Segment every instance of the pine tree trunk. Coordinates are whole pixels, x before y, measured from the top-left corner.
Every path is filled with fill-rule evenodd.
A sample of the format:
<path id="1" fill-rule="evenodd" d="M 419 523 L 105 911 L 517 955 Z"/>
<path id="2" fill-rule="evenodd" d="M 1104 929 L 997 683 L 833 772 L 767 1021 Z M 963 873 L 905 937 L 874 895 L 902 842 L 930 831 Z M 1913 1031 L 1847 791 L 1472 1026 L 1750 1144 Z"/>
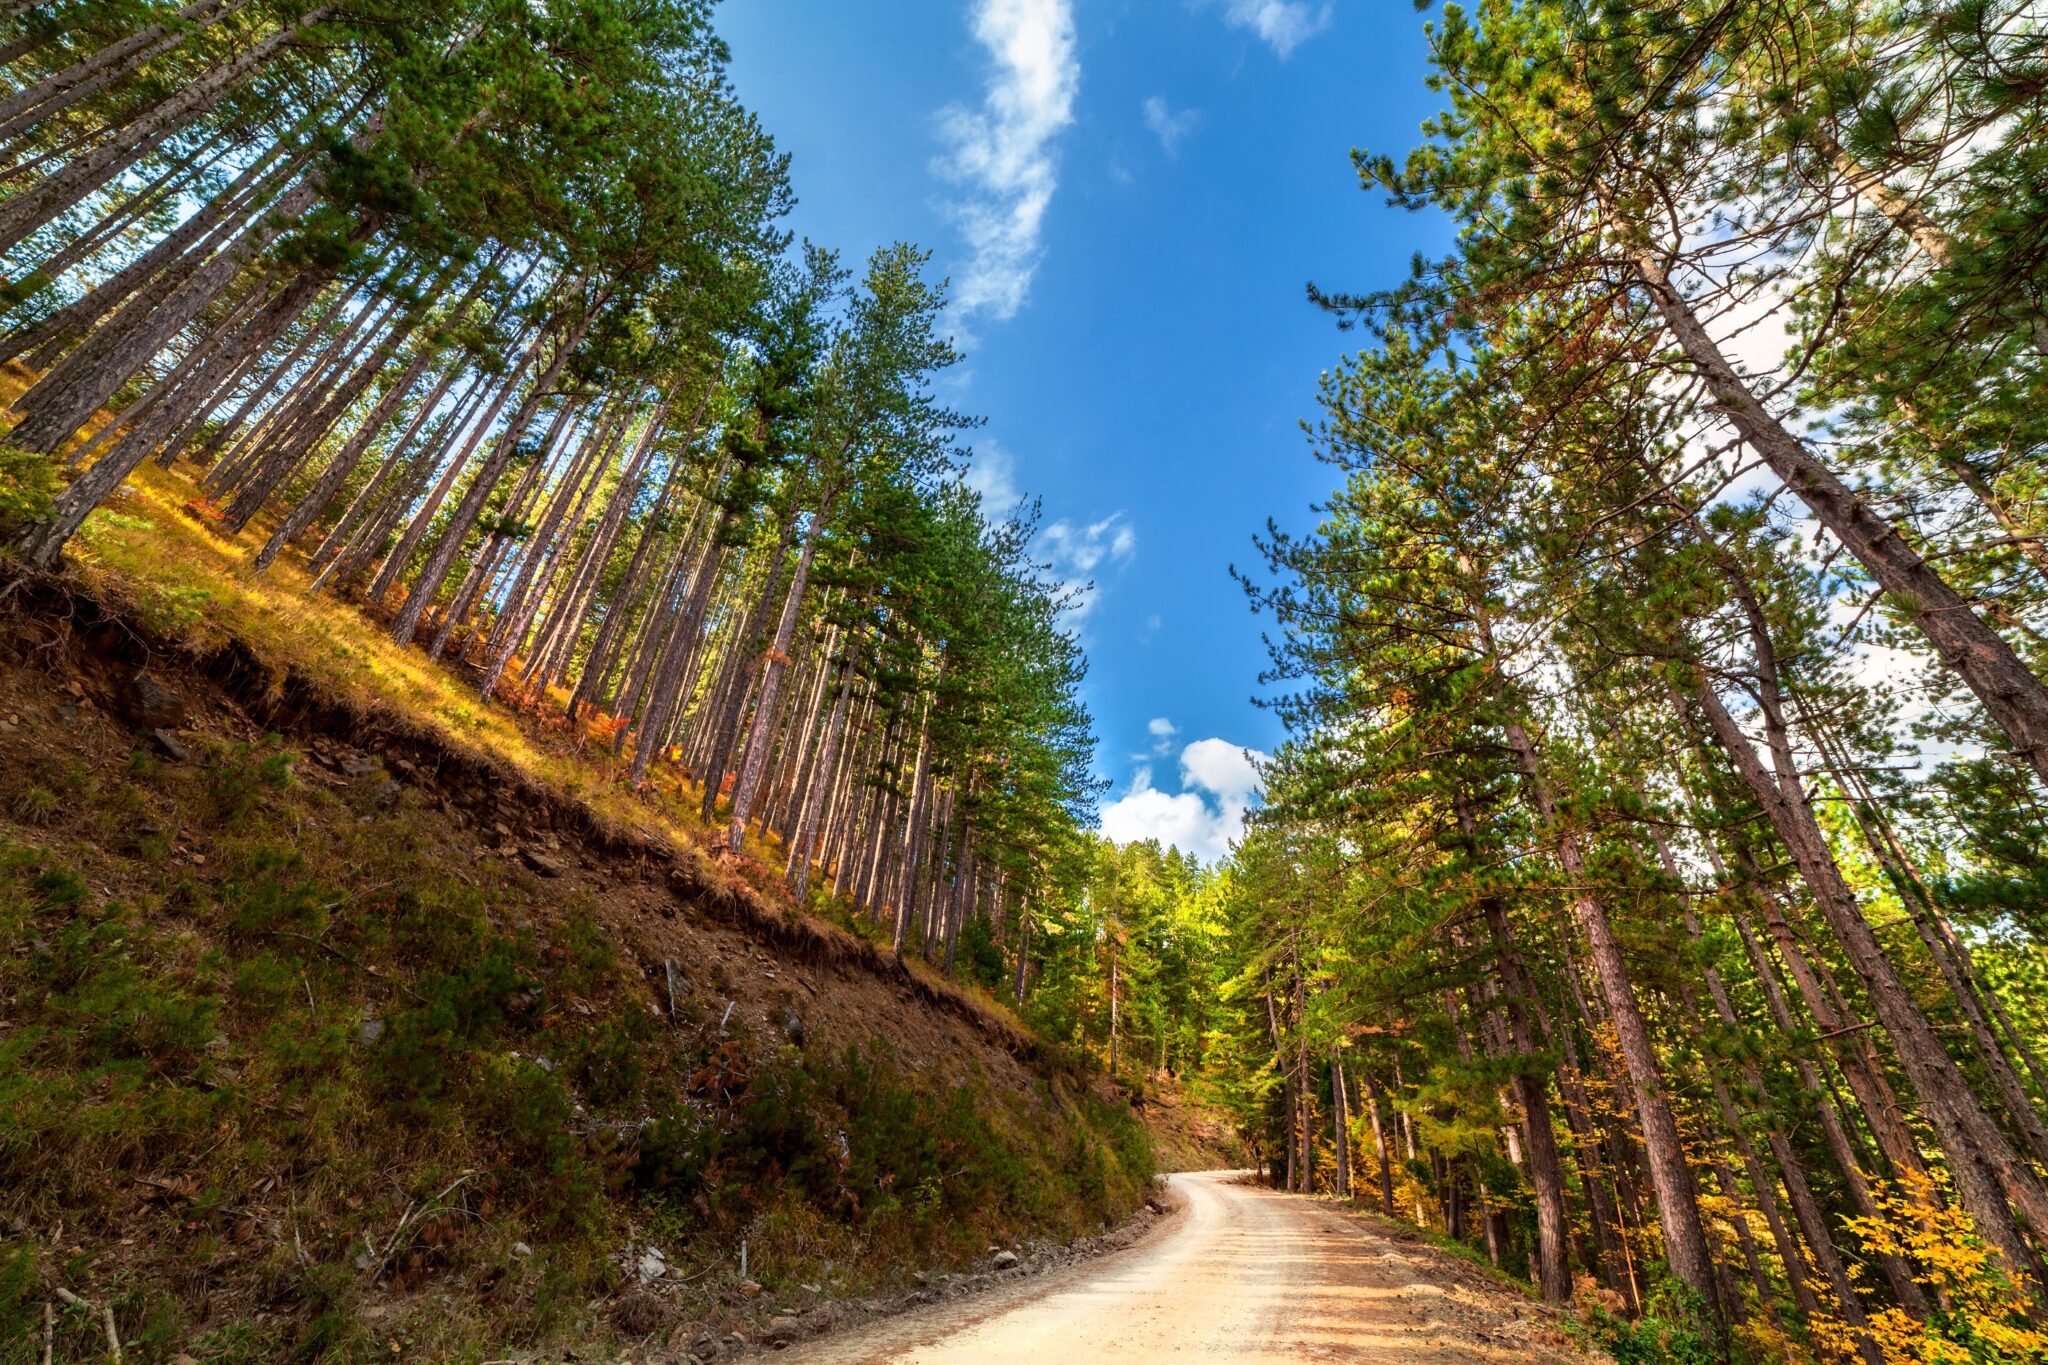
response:
<path id="1" fill-rule="evenodd" d="M 1646 247 L 1633 249 L 1634 268 L 1655 305 L 1726 420 L 1912 620 L 1945 664 L 1961 677 L 2034 771 L 2048 781 L 2048 691 L 2005 641 L 1888 522 L 1771 415 L 1727 359 L 1668 275 L 1663 261 Z"/>
<path id="2" fill-rule="evenodd" d="M 976 898 L 978 886 L 973 848 L 973 831 L 963 823 L 958 860 L 956 864 L 955 893 L 949 913 L 942 969 L 949 978 L 955 971 L 958 938 L 964 923 L 977 912 Z"/>
<path id="3" fill-rule="evenodd" d="M 629 785 L 638 788 L 656 751 L 661 747 L 673 709 L 679 704 L 684 665 L 691 656 L 725 555 L 720 541 L 731 515 L 730 507 L 720 506 L 697 555 L 697 566 L 670 612 L 654 614 L 643 632 L 642 648 L 628 674 L 640 674 L 618 709 L 622 714 L 636 714 L 634 758 L 629 770 Z M 680 546 L 675 572 L 681 574 L 691 546 Z M 673 593 L 663 592 L 660 601 L 670 603 Z"/>
<path id="4" fill-rule="evenodd" d="M 37 267 L 37 272 L 56 280 L 105 248 L 145 217 L 191 197 L 198 182 L 235 150 L 230 135 L 224 130 L 217 132 L 192 153 L 171 163 L 156 179 L 125 198 L 95 224 L 60 247 Z M 19 329 L 0 342 L 0 359 L 10 358 L 29 349 L 40 323 Z M 265 165 L 275 149 L 255 163 Z M 99 292 L 97 288 L 87 291 L 87 298 Z M 86 312 L 87 319 L 98 316 L 97 312 Z M 57 312 L 70 313 L 71 305 Z"/>
<path id="5" fill-rule="evenodd" d="M 1331 1056 L 1332 1098 L 1332 1129 L 1335 1157 L 1334 1181 L 1335 1191 L 1339 1198 L 1349 1201 L 1353 1197 L 1350 1155 L 1349 1110 L 1341 1053 L 1333 1048 Z"/>
<path id="6" fill-rule="evenodd" d="M 46 568 L 54 566 L 64 546 L 86 518 L 145 459 L 158 438 L 184 415 L 167 402 L 143 424 L 71 483 L 57 499 L 49 517 L 28 530 L 20 540 L 31 562 Z M 245 354 L 264 351 L 326 286 L 325 277 L 311 271 L 294 279 L 248 327 L 236 344 L 239 349 L 215 356 L 186 387 L 196 392 L 210 392 L 212 386 L 203 382 L 206 373 L 227 370 Z"/>
<path id="7" fill-rule="evenodd" d="M 772 643 L 764 662 L 760 691 L 746 749 L 735 780 L 727 845 L 734 854 L 743 851 L 745 830 L 775 736 L 775 725 L 780 716 L 781 688 L 818 545 L 833 502 L 829 494 L 821 500 L 805 538 Z M 901 955 L 901 932 L 897 936 L 897 955 Z"/>
<path id="8" fill-rule="evenodd" d="M 767 580 L 734 640 L 726 677 L 713 696 L 709 716 L 711 742 L 703 766 L 704 788 L 699 815 L 706 826 L 715 823 L 717 801 L 745 719 L 745 704 L 752 689 L 754 671 L 748 667 L 760 645 L 781 588 L 780 570 L 795 535 L 794 522 L 785 522 Z M 765 681 L 765 660 L 760 674 Z"/>
<path id="9" fill-rule="evenodd" d="M 1378 1171 L 1378 1185 L 1382 1212 L 1389 1218 L 1396 1216 L 1395 1192 L 1390 1151 L 1382 1116 L 1379 1090 L 1368 1073 L 1361 1068 L 1360 1077 L 1372 1127 Z"/>
<path id="10" fill-rule="evenodd" d="M 619 650 L 633 641 L 632 616 L 657 565 L 656 549 L 663 539 L 660 529 L 683 489 L 684 456 L 679 455 L 669 468 L 661 492 L 641 528 L 639 538 L 619 586 L 607 609 L 583 672 L 566 708 L 569 720 L 576 721 L 587 707 L 609 705 L 610 693 L 607 684 Z M 680 542 L 685 548 L 710 515 L 708 501 L 700 501 L 692 526 L 687 528 Z M 658 597 L 642 614 L 642 624 L 659 611 Z M 695 426 L 693 421 L 685 448 L 694 440 Z M 622 521 L 631 504 L 619 509 Z"/>
<path id="11" fill-rule="evenodd" d="M 1603 902 L 1588 889 L 1572 895 L 1573 911 L 1589 942 L 1594 968 L 1618 1041 L 1636 1105 L 1670 1267 L 1676 1276 L 1699 1296 L 1711 1321 L 1721 1323 L 1726 1316 L 1699 1209 L 1697 1191 L 1669 1103 L 1660 1066 Z M 1507 725 L 1507 738 L 1530 784 L 1533 803 L 1549 832 L 1549 841 L 1567 877 L 1578 886 L 1590 885 L 1590 873 L 1576 833 L 1560 826 L 1533 740 L 1517 722 Z"/>
<path id="12" fill-rule="evenodd" d="M 806 794 L 795 837 L 790 844 L 786 877 L 798 904 L 804 904 L 807 895 L 812 864 L 812 848 L 817 839 L 819 821 L 825 802 L 837 779 L 836 764 L 846 725 L 846 719 L 851 700 L 853 673 L 851 665 L 852 641 L 847 641 L 847 657 L 840 665 L 840 681 L 832 711 L 825 725 L 820 756 L 810 789 Z"/>
<path id="13" fill-rule="evenodd" d="M 106 46 L 0 101 L 0 141 L 12 139 L 33 125 L 45 122 L 110 84 L 136 72 L 153 59 L 181 45 L 190 34 L 212 26 L 245 7 L 249 0 L 237 0 L 223 13 L 219 12 L 229 0 L 196 0 L 179 10 L 176 25 L 152 24 Z"/>
<path id="14" fill-rule="evenodd" d="M 2034 1227 L 2048 1227 L 2048 1193 L 1986 1112 L 1895 973 L 1842 876 L 1803 792 L 1785 789 L 1764 770 L 1751 746 L 1702 674 L 1697 693 L 1699 704 L 1739 774 L 1760 802 L 1831 929 L 1858 974 L 1947 1157 L 1958 1194 L 1982 1234 L 2003 1253 L 2014 1273 L 2031 1274 L 2034 1259 L 2016 1213 Z"/>
<path id="15" fill-rule="evenodd" d="M 218 100 L 226 92 L 333 12 L 331 6 L 321 6 L 254 44 L 229 61 L 216 66 L 110 138 L 68 163 L 64 168 L 0 203 L 0 250 L 10 251 L 102 185 L 148 148 Z"/>
<path id="16" fill-rule="evenodd" d="M 1030 930 L 1031 923 L 1028 911 L 1028 904 L 1020 899 L 1014 991 L 1014 1004 L 1020 1012 L 1024 1007 L 1026 1000 Z"/>
<path id="17" fill-rule="evenodd" d="M 1859 1217 L 1883 1219 L 1861 1165 L 1834 1104 L 1813 1063 L 1799 1056 L 1794 1063 L 1803 1091 L 1814 1099 L 1825 1142 L 1834 1157 Z M 1788 1139 L 1773 1126 L 1767 1135 L 1803 1236 L 1823 1273 L 1834 1283 L 1838 1274 L 1847 1282 L 1831 1232 L 1807 1181 L 1803 1166 L 1792 1154 Z M 1774 1022 L 1789 1037 L 1797 1027 L 1766 957 L 1747 919 L 1739 914 L 1734 919 Z M 1895 1298 L 1914 1316 L 1924 1318 L 1928 1309 L 1923 1294 L 1908 1265 L 1895 1254 L 1876 1257 Z"/>
<path id="18" fill-rule="evenodd" d="M 558 572 L 561 554 L 567 549 L 611 463 L 624 432 L 624 416 L 586 437 L 587 457 L 582 451 L 553 495 L 516 574 L 503 596 L 479 690 L 484 699 L 490 698 L 514 654 L 526 644 L 528 629 L 542 604 L 542 590 Z M 530 680 L 534 660 L 529 659 L 527 672 Z"/>
<path id="19" fill-rule="evenodd" d="M 400 645 L 411 643 L 421 615 L 437 596 L 468 535 L 517 450 L 518 445 L 552 391 L 553 386 L 595 318 L 606 291 L 601 291 L 560 339 L 546 369 L 533 381 L 522 404 L 477 472 L 421 570 L 392 624 L 391 638 Z"/>
<path id="20" fill-rule="evenodd" d="M 2011 1125 L 2036 1161 L 2048 1164 L 2048 1129 L 1994 1029 L 1986 995 L 1980 992 L 1968 964 L 1967 951 L 1952 932 L 1930 892 L 1914 870 L 1869 791 L 1827 731 L 1809 718 L 1805 723 L 1846 796 L 1849 811 L 1875 861 L 1887 875 L 1975 1041 L 1978 1060 L 1992 1080 Z"/>
<path id="21" fill-rule="evenodd" d="M 910 788 L 910 810 L 905 832 L 907 846 L 911 830 L 918 815 L 925 790 L 930 758 L 929 703 L 919 727 L 918 744 Z M 899 961 L 903 953 L 909 916 L 899 895 L 893 931 L 893 949 Z"/>
<path id="22" fill-rule="evenodd" d="M 422 493 L 444 455 L 482 401 L 489 384 L 486 376 L 475 375 L 444 413 L 443 401 L 469 368 L 468 358 L 460 356 L 444 367 L 434 385 L 418 404 L 403 430 L 392 440 L 377 468 L 325 534 L 308 561 L 317 572 L 309 590 L 316 593 L 337 573 L 345 579 L 374 553 L 376 544 L 394 527 L 403 509 Z"/>
<path id="23" fill-rule="evenodd" d="M 368 388 L 412 330 L 407 322 L 375 338 L 383 319 L 362 318 L 336 338 L 337 346 L 352 340 L 347 350 L 300 382 L 298 397 L 288 394 L 278 405 L 279 412 L 269 431 L 253 439 L 254 450 L 242 469 L 203 481 L 201 485 L 218 496 L 240 484 L 222 520 L 231 534 L 239 534 L 274 492 L 294 475 L 314 446 Z M 348 368 L 351 373 L 330 388 L 326 382 Z M 374 338 L 377 350 L 364 360 L 361 352 Z"/>
<path id="24" fill-rule="evenodd" d="M 1523 1115 L 1528 1147 L 1529 1174 L 1535 1194 L 1540 1292 L 1549 1302 L 1569 1302 L 1573 1294 L 1568 1249 L 1569 1216 L 1561 1161 L 1557 1147 L 1546 1084 L 1530 1070 L 1539 1047 L 1524 1002 L 1534 996 L 1534 985 L 1523 964 L 1503 907 L 1497 897 L 1481 897 L 1480 908 L 1495 950 L 1496 966 L 1505 993 L 1511 1045 L 1520 1060 L 1510 1079 L 1516 1103 Z M 1477 837 L 1477 820 L 1462 793 L 1455 798 L 1455 815 L 1467 840 Z"/>
<path id="25" fill-rule="evenodd" d="M 347 290 L 337 290 L 320 314 L 300 327 L 297 339 L 283 357 L 271 363 L 261 363 L 267 358 L 261 348 L 251 348 L 244 353 L 262 372 L 230 416 L 192 458 L 203 466 L 239 436 L 246 438 L 236 446 L 232 457 L 246 456 L 248 447 L 277 409 L 257 420 L 258 413 L 289 377 L 348 301 Z M 170 467 L 181 452 L 170 451 L 171 458 L 162 461 L 164 467 Z M 205 401 L 189 405 L 195 413 L 207 410 Z M 257 419 L 256 428 L 250 429 L 251 419 Z"/>
<path id="26" fill-rule="evenodd" d="M 270 242 L 318 200 L 319 182 L 306 181 L 284 192 L 271 208 L 234 234 L 232 240 L 213 252 L 211 239 L 200 244 L 157 282 L 132 299 L 14 403 L 14 410 L 23 414 L 8 440 L 25 449 L 54 453 L 66 439 L 223 293 Z M 246 214 L 272 186 L 268 178 L 221 212 Z M 290 293 L 303 279 L 323 286 L 332 277 L 333 266 L 309 266 L 284 289 Z M 350 240 L 364 241 L 383 224 L 381 214 L 360 218 Z M 265 287 L 261 276 L 254 288 Z"/>
<path id="27" fill-rule="evenodd" d="M 433 359 L 433 351 L 423 348 L 384 392 L 376 404 L 312 486 L 281 518 L 277 528 L 251 561 L 252 572 L 261 573 L 272 564 L 282 549 L 310 526 L 356 470 L 372 441 L 379 435 L 424 374 Z"/>

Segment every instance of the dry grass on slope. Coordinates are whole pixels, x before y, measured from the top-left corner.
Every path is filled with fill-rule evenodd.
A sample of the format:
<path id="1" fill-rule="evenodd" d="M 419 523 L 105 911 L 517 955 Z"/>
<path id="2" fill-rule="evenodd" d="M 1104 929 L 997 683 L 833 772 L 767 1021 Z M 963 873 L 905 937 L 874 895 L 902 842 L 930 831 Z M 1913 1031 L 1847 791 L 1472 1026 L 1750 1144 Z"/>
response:
<path id="1" fill-rule="evenodd" d="M 271 692 L 367 728 L 456 754 L 523 788 L 530 799 L 584 810 L 588 836 L 668 851 L 698 889 L 778 942 L 822 940 L 890 975 L 909 973 L 929 1000 L 976 1014 L 1013 1049 L 1037 1047 L 1008 1005 L 970 984 L 947 979 L 918 958 L 898 964 L 873 950 L 885 935 L 818 884 L 802 915 L 790 903 L 777 872 L 786 859 L 773 832 L 750 833 L 749 856 L 735 859 L 723 852 L 723 829 L 707 830 L 697 817 L 703 789 L 678 764 L 657 760 L 639 791 L 626 786 L 628 764 L 611 750 L 617 722 L 601 716 L 571 727 L 561 693 L 518 706 L 480 696 L 478 670 L 459 660 L 435 662 L 420 648 L 393 643 L 382 623 L 348 600 L 309 593 L 303 553 L 289 548 L 263 574 L 250 573 L 247 562 L 272 529 L 261 515 L 238 538 L 223 537 L 208 521 L 194 479 L 149 461 L 84 527 L 67 552 L 67 574 L 43 587 L 45 611 L 55 595 L 75 595 L 150 641 L 149 648 L 196 659 L 233 656 Z M 18 395 L 26 375 L 13 365 L 0 370 L 0 407 Z"/>

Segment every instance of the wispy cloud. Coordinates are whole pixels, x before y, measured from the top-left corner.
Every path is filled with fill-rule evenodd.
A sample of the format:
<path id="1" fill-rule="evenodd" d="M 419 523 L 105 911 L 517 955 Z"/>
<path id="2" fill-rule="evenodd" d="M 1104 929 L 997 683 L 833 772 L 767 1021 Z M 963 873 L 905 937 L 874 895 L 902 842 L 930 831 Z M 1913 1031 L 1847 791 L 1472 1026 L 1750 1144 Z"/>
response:
<path id="1" fill-rule="evenodd" d="M 1145 100 L 1143 110 L 1145 125 L 1158 139 L 1168 156 L 1176 156 L 1181 144 L 1200 122 L 1200 112 L 1194 109 L 1174 110 L 1162 96 L 1152 96 Z"/>
<path id="2" fill-rule="evenodd" d="M 993 523 L 1015 514 L 1024 497 L 1017 483 L 1014 457 L 991 439 L 979 441 L 961 481 L 971 490 L 980 495 L 983 515 Z"/>
<path id="3" fill-rule="evenodd" d="M 1098 593 L 1095 575 L 1105 566 L 1122 566 L 1134 556 L 1137 543 L 1135 533 L 1120 511 L 1093 523 L 1079 524 L 1063 518 L 1043 527 L 1033 547 L 1056 581 L 1070 593 L 1069 613 L 1074 619 L 1084 617 L 1093 609 Z"/>
<path id="4" fill-rule="evenodd" d="M 1260 789 L 1258 767 L 1268 756 L 1218 738 L 1208 738 L 1186 745 L 1180 756 L 1180 792 L 1173 795 L 1155 788 L 1153 765 L 1141 762 L 1124 794 L 1101 810 L 1101 834 L 1119 844 L 1154 838 L 1208 863 L 1222 858 L 1241 834 L 1246 817 Z"/>
<path id="5" fill-rule="evenodd" d="M 1173 741 L 1181 731 L 1168 717 L 1157 717 L 1148 722 L 1148 732 L 1152 738 L 1152 756 L 1163 757 L 1170 752 Z"/>
<path id="6" fill-rule="evenodd" d="M 1332 20 L 1331 4 L 1312 5 L 1305 0 L 1223 0 L 1223 16 L 1232 26 L 1251 30 L 1283 60 L 1298 46 L 1326 28 Z"/>
<path id="7" fill-rule="evenodd" d="M 1127 561 L 1136 549 L 1136 537 L 1121 511 L 1096 522 L 1080 526 L 1063 518 L 1048 525 L 1041 532 L 1039 547 L 1055 571 L 1066 577 L 1078 577 L 1093 573 L 1107 560 L 1119 563 Z"/>
<path id="8" fill-rule="evenodd" d="M 950 205 L 972 255 L 955 288 L 956 305 L 965 319 L 986 316 L 1001 321 L 1014 316 L 1025 300 L 1042 253 L 1041 238 L 1045 216 L 1057 186 L 1056 136 L 1071 123 L 1080 74 L 1070 0 L 975 0 L 973 31 L 993 61 L 982 106 L 976 111 L 954 106 L 940 114 L 941 134 L 948 147 L 937 168 L 965 192 Z"/>

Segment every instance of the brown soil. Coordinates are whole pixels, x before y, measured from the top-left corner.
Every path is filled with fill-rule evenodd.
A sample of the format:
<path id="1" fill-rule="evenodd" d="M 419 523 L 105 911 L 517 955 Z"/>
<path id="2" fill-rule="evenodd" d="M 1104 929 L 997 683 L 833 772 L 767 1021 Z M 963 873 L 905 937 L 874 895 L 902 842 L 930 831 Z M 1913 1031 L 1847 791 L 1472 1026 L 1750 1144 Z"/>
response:
<path id="1" fill-rule="evenodd" d="M 295 671 L 276 672 L 236 642 L 199 655 L 141 634 L 133 623 L 51 579 L 18 579 L 0 590 L 0 772 L 27 773 L 40 761 L 65 761 L 111 777 L 127 770 L 132 752 L 154 742 L 123 710 L 129 681 L 140 671 L 185 699 L 190 719 L 175 732 L 190 743 L 208 736 L 250 743 L 274 732 L 312 751 L 314 779 L 347 787 L 346 770 L 368 758 L 414 792 L 408 810 L 456 858 L 472 858 L 476 878 L 514 888 L 540 905 L 588 896 L 618 947 L 644 971 L 648 1004 L 667 1010 L 669 959 L 699 1001 L 766 1035 L 778 1033 L 790 1009 L 801 1017 L 808 1039 L 832 1049 L 884 1040 L 904 1062 L 947 1080 L 962 1080 L 971 1062 L 997 1086 L 1028 1086 L 1036 1040 L 938 977 L 904 964 L 853 933 L 777 905 L 761 889 L 774 875 L 756 861 L 663 842 L 642 831 L 617 828 L 574 800 L 386 711 L 328 697 Z M 204 831 L 191 831 L 192 875 L 206 879 Z M 139 880 L 155 875 L 147 867 L 129 866 Z"/>
<path id="2" fill-rule="evenodd" d="M 1206 1104 L 1178 1078 L 1157 1071 L 1145 1077 L 1140 1085 L 1128 1089 L 1118 1086 L 1118 1092 L 1126 1094 L 1152 1140 L 1157 1166 L 1161 1172 L 1217 1170 L 1244 1166 L 1245 1152 L 1226 1114 Z"/>

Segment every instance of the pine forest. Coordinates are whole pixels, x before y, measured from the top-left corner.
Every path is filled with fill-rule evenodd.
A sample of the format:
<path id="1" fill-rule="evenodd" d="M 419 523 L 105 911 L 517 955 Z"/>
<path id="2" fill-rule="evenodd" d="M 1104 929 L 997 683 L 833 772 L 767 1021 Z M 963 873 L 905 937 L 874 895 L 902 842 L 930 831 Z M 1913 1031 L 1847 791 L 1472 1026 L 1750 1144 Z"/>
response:
<path id="1" fill-rule="evenodd" d="M 1417 134 L 1322 168 L 1379 218 L 1434 224 L 1443 248 L 1324 270 L 1296 305 L 1327 355 L 1315 403 L 1261 457 L 1314 463 L 1314 508 L 1283 506 L 1246 467 L 1237 501 L 1265 525 L 1200 548 L 1264 637 L 1265 672 L 1227 680 L 1283 735 L 1223 856 L 1106 829 L 1115 762 L 1098 751 L 1092 586 L 1048 561 L 1070 531 L 981 470 L 976 346 L 942 255 L 905 241 L 851 257 L 792 226 L 802 172 L 743 98 L 710 0 L 4 0 L 0 14 L 0 585 L 25 668 L 64 632 L 27 619 L 125 577 L 216 569 L 195 625 L 234 593 L 266 593 L 540 745 L 603 799 L 661 825 L 780 924 L 814 919 L 918 986 L 878 1009 L 984 1015 L 1078 1115 L 1213 1113 L 1230 1163 L 1275 1189 L 1355 1207 L 1510 1284 L 1614 1361 L 2015 1362 L 2048 1360 L 2048 13 L 2026 0 L 1486 0 L 1331 18 L 1420 38 L 1430 115 Z M 36 966 L 59 930 L 45 857 L 114 844 L 75 813 L 130 778 L 67 787 L 19 757 L 3 840 L 0 1071 L 81 1068 L 90 991 Z M 725 1131 L 763 1145 L 739 1214 L 737 1137 L 687 1168 L 672 1246 L 755 1247 L 784 1246 L 756 1213 L 833 1161 L 830 1135 L 764 1137 L 727 1080 Z M 948 1204 L 943 1185 L 1009 1139 L 989 1136 L 860 1197 L 848 1171 L 807 1217 L 902 1247 L 1026 1187 L 1014 1171 Z M 38 1159 L 30 1090 L 0 1086 L 0 1234 L 92 1219 Z M 42 1317 L 55 1253 L 11 1260 L 0 1239 L 0 1325 L 101 1350 L 96 1316 Z M 518 832 L 537 800 L 505 787 L 486 816 L 543 880 L 574 859 Z M 688 953 L 663 949 L 635 990 L 674 1028 Z M 1092 1187 L 1075 1232 L 1136 1208 L 1151 1164 Z M 325 972 L 372 944 L 293 921 Z M 657 1067 L 620 1114 L 661 1113 Z M 648 1131 L 615 1167 L 651 1180 Z M 1140 411 L 1181 397 L 1136 386 L 1120 399 Z"/>

